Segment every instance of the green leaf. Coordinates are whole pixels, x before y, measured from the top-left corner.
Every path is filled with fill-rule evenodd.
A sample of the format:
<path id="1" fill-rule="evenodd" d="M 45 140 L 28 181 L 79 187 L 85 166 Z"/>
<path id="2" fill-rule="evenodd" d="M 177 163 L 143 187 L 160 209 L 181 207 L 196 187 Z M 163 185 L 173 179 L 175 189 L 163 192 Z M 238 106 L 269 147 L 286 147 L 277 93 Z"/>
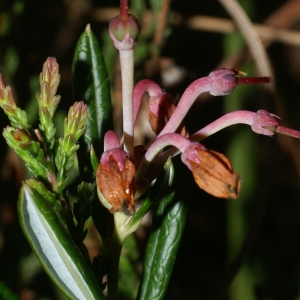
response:
<path id="1" fill-rule="evenodd" d="M 1 281 L 0 282 L 0 299 L 5 300 L 20 300 L 20 298 L 11 290 Z"/>
<path id="2" fill-rule="evenodd" d="M 92 184 L 90 183 L 82 182 L 77 188 L 79 198 L 78 199 L 74 204 L 73 209 L 73 213 L 77 221 L 77 230 L 81 235 L 83 231 L 84 233 L 85 222 L 91 215 L 92 204 L 92 200 L 94 195 L 94 188 Z"/>
<path id="3" fill-rule="evenodd" d="M 120 256 L 119 269 L 119 281 L 118 285 L 120 294 L 122 299 L 136 299 L 137 292 L 137 288 L 134 288 L 139 281 L 138 274 L 136 271 L 135 267 L 138 262 L 138 259 L 140 255 L 136 239 L 134 235 L 130 235 L 125 239 L 122 250 L 122 255 Z"/>
<path id="4" fill-rule="evenodd" d="M 90 158 L 93 169 L 95 174 L 96 174 L 98 168 L 100 163 L 99 160 L 99 159 L 93 147 L 92 145 L 90 153 Z"/>
<path id="5" fill-rule="evenodd" d="M 84 179 L 88 181 L 92 178 L 93 168 L 89 162 L 90 150 L 92 145 L 99 156 L 103 151 L 103 138 L 106 131 L 112 128 L 112 108 L 110 94 L 110 86 L 105 63 L 96 38 L 92 32 L 88 24 L 85 31 L 81 36 L 76 47 L 73 63 L 73 92 L 75 101 L 84 100 L 88 107 L 88 112 L 87 129 L 83 137 L 80 141 L 80 148 L 78 152 L 78 157 L 79 167 Z"/>
<path id="6" fill-rule="evenodd" d="M 7 144 L 24 160 L 25 164 L 28 169 L 34 176 L 43 178 L 43 180 L 47 180 L 47 176 L 49 173 L 53 173 L 52 166 L 50 162 L 45 159 L 44 153 L 41 147 L 40 143 L 33 140 L 27 143 L 23 143 L 15 139 L 13 135 L 15 131 L 15 129 L 11 127 L 6 127 L 3 131 L 3 135 L 6 140 Z"/>
<path id="7" fill-rule="evenodd" d="M 52 117 L 47 109 L 48 108 L 43 107 L 39 109 L 39 115 L 40 121 L 39 128 L 40 132 L 44 139 L 45 143 L 46 143 L 48 152 L 51 152 L 55 142 L 55 139 L 56 129 L 53 122 Z"/>
<path id="8" fill-rule="evenodd" d="M 35 190 L 47 203 L 53 210 L 57 216 L 62 226 L 66 229 L 68 228 L 67 220 L 69 216 L 68 213 L 63 207 L 60 201 L 56 199 L 56 194 L 51 191 L 41 182 L 33 178 L 32 178 L 25 180 L 26 185 L 30 187 L 31 190 Z"/>
<path id="9" fill-rule="evenodd" d="M 36 190 L 44 199 L 51 207 L 54 207 L 57 201 L 54 193 L 47 188 L 43 183 L 33 178 L 31 178 L 26 180 L 26 184 L 32 189 Z M 62 211 L 62 208 L 60 204 L 60 211 Z"/>
<path id="10" fill-rule="evenodd" d="M 141 206 L 134 216 L 132 218 L 128 227 L 131 228 L 138 228 L 143 218 L 147 213 L 160 199 L 165 193 L 167 188 L 172 185 L 174 174 L 174 169 L 171 158 L 169 158 L 163 167 L 159 174 L 153 187 L 149 188 L 149 189 Z"/>
<path id="11" fill-rule="evenodd" d="M 187 210 L 187 201 L 191 189 L 189 185 L 192 181 L 191 174 L 181 162 L 175 166 L 175 174 L 173 183 L 161 198 L 156 207 L 153 218 L 152 231 L 147 247 L 145 256 L 143 273 L 138 296 L 138 299 L 149 299 L 154 300 L 163 299 L 166 291 L 176 257 L 177 252 L 181 239 L 185 223 Z"/>
<path id="12" fill-rule="evenodd" d="M 19 218 L 21 226 L 28 241 L 33 250 L 44 269 L 53 281 L 69 299 L 105 299 L 95 277 L 81 253 L 74 243 L 68 231 L 62 226 L 53 210 L 41 196 L 38 192 L 24 184 L 21 190 L 18 205 Z"/>

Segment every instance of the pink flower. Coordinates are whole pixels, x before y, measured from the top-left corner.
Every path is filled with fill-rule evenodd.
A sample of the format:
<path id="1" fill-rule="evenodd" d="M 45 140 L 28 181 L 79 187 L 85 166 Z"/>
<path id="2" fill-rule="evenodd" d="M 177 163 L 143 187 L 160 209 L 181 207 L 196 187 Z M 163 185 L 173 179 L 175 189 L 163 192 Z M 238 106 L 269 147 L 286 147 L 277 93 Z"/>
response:
<path id="1" fill-rule="evenodd" d="M 140 80 L 133 89 L 133 51 L 140 29 L 138 22 L 133 16 L 128 14 L 128 1 L 122 0 L 120 8 L 120 15 L 110 22 L 110 35 L 116 47 L 120 52 L 122 83 L 123 117 L 123 137 L 121 145 L 115 132 L 109 131 L 105 137 L 105 150 L 101 158 L 97 174 L 98 193 L 108 200 L 111 212 L 119 211 L 129 214 L 134 213 L 134 191 L 141 190 L 138 183 L 154 179 L 163 163 L 171 156 L 181 153 L 181 159 L 191 171 L 198 186 L 207 192 L 217 197 L 230 198 L 237 198 L 240 190 L 241 184 L 240 176 L 233 172 L 231 164 L 223 154 L 209 150 L 199 143 L 203 139 L 228 126 L 239 123 L 250 125 L 254 132 L 272 137 L 275 132 L 287 134 L 300 138 L 300 133 L 277 125 L 280 117 L 260 109 L 257 113 L 243 110 L 229 113 L 221 117 L 190 136 L 185 127 L 184 120 L 189 110 L 201 93 L 208 92 L 214 96 L 223 96 L 232 93 L 237 85 L 249 84 L 268 83 L 272 81 L 270 77 L 247 77 L 246 74 L 236 69 L 221 69 L 213 71 L 207 76 L 197 79 L 189 85 L 182 95 L 177 105 L 171 95 L 163 91 L 159 85 L 148 79 Z M 144 93 L 149 93 L 149 122 L 152 129 L 158 136 L 147 150 L 142 146 L 134 148 L 134 125 Z"/>
<path id="2" fill-rule="evenodd" d="M 97 170 L 96 176 L 98 196 L 102 204 L 109 209 L 111 213 L 120 212 L 131 216 L 135 211 L 134 205 L 135 187 L 135 166 L 130 160 L 127 153 L 122 148 L 119 142 L 116 134 L 112 131 L 108 131 L 105 135 L 104 142 L 105 151 L 103 153 L 100 160 L 100 164 Z"/>

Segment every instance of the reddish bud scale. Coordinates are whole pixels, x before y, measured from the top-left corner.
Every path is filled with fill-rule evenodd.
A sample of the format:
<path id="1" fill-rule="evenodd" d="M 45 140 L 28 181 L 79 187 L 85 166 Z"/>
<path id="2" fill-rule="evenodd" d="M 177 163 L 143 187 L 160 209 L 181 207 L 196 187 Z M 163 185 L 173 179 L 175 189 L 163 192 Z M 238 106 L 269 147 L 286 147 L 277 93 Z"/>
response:
<path id="1" fill-rule="evenodd" d="M 1 73 L 0 76 L 0 89 L 4 89 L 5 88 L 5 84 L 3 80 Z M 0 95 L 1 95 L 1 94 L 0 93 Z"/>
<path id="2" fill-rule="evenodd" d="M 22 141 L 22 140 L 19 134 L 15 132 L 14 131 L 13 136 L 16 141 Z"/>
<path id="3" fill-rule="evenodd" d="M 20 142 L 27 143 L 33 140 L 32 139 L 32 138 L 29 132 L 25 129 L 19 129 L 17 128 L 14 132 L 12 129 L 11 133 L 13 137 L 15 140 Z"/>

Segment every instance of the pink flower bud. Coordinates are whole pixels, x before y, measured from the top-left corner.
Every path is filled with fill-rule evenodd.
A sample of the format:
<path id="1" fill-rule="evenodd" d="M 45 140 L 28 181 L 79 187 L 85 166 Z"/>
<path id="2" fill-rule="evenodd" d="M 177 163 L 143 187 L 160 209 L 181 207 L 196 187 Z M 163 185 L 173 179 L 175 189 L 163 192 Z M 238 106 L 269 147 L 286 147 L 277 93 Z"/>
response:
<path id="1" fill-rule="evenodd" d="M 141 29 L 139 22 L 136 18 L 136 17 L 130 14 L 129 14 L 127 19 L 122 18 L 119 16 L 116 17 L 111 20 L 109 26 L 109 30 L 110 36 L 114 43 L 115 47 L 119 50 L 128 50 L 133 49 L 137 42 L 139 33 L 140 33 L 140 27 Z"/>
<path id="2" fill-rule="evenodd" d="M 102 163 L 108 170 L 109 166 L 110 157 L 113 156 L 116 163 L 120 171 L 123 171 L 124 169 L 124 163 L 127 156 L 128 156 L 126 152 L 123 150 L 119 148 L 115 148 L 117 149 L 112 149 L 104 152 L 101 157 L 100 161 L 101 165 Z"/>
<path id="3" fill-rule="evenodd" d="M 209 78 L 211 79 L 211 85 L 210 94 L 214 96 L 221 96 L 230 94 L 234 89 L 236 85 L 247 84 L 251 84 L 268 83 L 272 82 L 271 77 L 245 77 L 247 76 L 235 77 L 240 75 L 244 75 L 246 74 L 237 69 L 221 69 L 214 71 L 209 74 Z"/>
<path id="4" fill-rule="evenodd" d="M 233 70 L 229 69 L 221 69 L 214 71 L 209 74 L 209 78 L 211 79 L 211 85 L 210 94 L 214 96 L 221 96 L 230 94 L 233 91 L 237 84 L 236 83 L 235 73 Z"/>
<path id="5" fill-rule="evenodd" d="M 256 115 L 254 116 L 252 125 L 251 126 L 252 130 L 257 133 L 269 136 L 273 136 L 276 131 L 278 123 L 278 121 L 276 121 L 281 119 L 276 115 L 268 112 L 264 110 L 258 110 Z"/>
<path id="6" fill-rule="evenodd" d="M 190 163 L 190 162 L 194 162 L 196 164 L 200 164 L 200 161 L 197 150 L 207 150 L 206 147 L 199 143 L 193 143 L 193 144 L 187 147 L 182 154 L 181 157 L 182 162 L 192 171 L 192 167 Z"/>
<path id="7" fill-rule="evenodd" d="M 56 93 L 59 85 L 60 80 L 59 67 L 59 66 L 55 58 L 49 57 L 46 60 L 43 65 L 42 71 L 40 74 L 40 82 L 41 88 L 43 85 L 45 81 L 49 87 L 49 89 L 51 96 L 55 96 Z"/>

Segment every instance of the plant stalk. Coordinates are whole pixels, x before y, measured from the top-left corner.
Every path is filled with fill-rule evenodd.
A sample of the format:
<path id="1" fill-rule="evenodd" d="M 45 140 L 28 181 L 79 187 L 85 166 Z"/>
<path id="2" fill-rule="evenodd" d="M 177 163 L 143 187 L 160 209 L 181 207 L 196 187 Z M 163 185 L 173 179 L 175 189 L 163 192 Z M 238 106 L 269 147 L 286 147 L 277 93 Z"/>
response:
<path id="1" fill-rule="evenodd" d="M 109 262 L 108 269 L 107 279 L 108 291 L 108 295 L 107 300 L 117 300 L 119 297 L 118 285 L 119 277 L 119 264 L 121 252 L 124 241 L 128 234 L 128 233 L 125 229 L 129 216 L 127 216 L 122 213 L 114 213 L 114 229 L 111 241 L 108 252 L 108 264 Z"/>
<path id="2" fill-rule="evenodd" d="M 133 83 L 134 50 L 119 50 L 120 56 L 121 69 L 122 83 L 122 92 L 123 114 L 123 127 L 124 137 L 123 135 L 125 151 L 129 154 L 132 159 L 134 158 L 134 150 L 133 152 L 134 144 L 133 119 Z"/>

